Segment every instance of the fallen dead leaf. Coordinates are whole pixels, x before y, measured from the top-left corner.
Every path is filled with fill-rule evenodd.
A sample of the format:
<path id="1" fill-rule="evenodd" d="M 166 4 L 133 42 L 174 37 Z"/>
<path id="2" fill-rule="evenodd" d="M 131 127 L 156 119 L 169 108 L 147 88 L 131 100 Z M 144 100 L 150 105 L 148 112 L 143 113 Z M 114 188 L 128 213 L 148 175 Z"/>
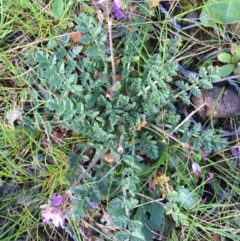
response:
<path id="1" fill-rule="evenodd" d="M 232 55 L 235 55 L 237 47 L 238 47 L 238 44 L 237 43 L 233 43 L 232 45 L 231 43 L 230 51 Z"/>
<path id="2" fill-rule="evenodd" d="M 137 130 L 140 131 L 142 127 L 146 126 L 148 122 L 146 121 L 141 122 L 137 127 Z"/>
<path id="3" fill-rule="evenodd" d="M 14 108 L 8 111 L 6 117 L 7 122 L 9 125 L 13 125 L 14 121 L 18 119 L 20 117 L 21 117 L 23 112 L 17 107 L 14 107 Z"/>
<path id="4" fill-rule="evenodd" d="M 117 161 L 116 160 L 116 159 L 113 155 L 105 154 L 104 156 L 104 160 L 109 163 Z"/>
<path id="5" fill-rule="evenodd" d="M 70 35 L 71 40 L 74 44 L 78 43 L 78 41 L 82 36 L 83 35 L 79 32 L 75 32 Z"/>
<path id="6" fill-rule="evenodd" d="M 149 9 L 151 9 L 157 7 L 160 1 L 161 0 L 147 0 L 147 1 L 149 5 Z"/>

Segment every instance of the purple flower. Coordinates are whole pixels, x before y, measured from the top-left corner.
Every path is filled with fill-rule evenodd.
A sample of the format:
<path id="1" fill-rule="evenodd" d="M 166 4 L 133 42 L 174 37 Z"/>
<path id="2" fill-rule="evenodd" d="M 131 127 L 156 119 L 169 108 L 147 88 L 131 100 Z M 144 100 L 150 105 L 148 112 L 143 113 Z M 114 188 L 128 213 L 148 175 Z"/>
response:
<path id="1" fill-rule="evenodd" d="M 57 194 L 53 194 L 52 199 L 52 205 L 55 207 L 57 207 L 61 205 L 63 201 L 63 197 L 62 196 Z"/>
<path id="2" fill-rule="evenodd" d="M 98 1 L 93 1 L 93 5 L 98 9 L 100 9 L 101 5 Z"/>
<path id="3" fill-rule="evenodd" d="M 63 228 L 64 220 L 64 218 L 62 216 L 62 212 L 60 210 L 53 208 L 49 208 L 47 209 L 42 211 L 42 217 L 44 218 L 43 222 L 45 223 L 51 221 L 55 227 L 59 227 L 59 225 L 62 229 Z"/>
<path id="4" fill-rule="evenodd" d="M 201 176 L 201 168 L 199 164 L 195 162 L 192 163 L 192 168 L 194 172 L 196 177 L 197 177 Z"/>
<path id="5" fill-rule="evenodd" d="M 231 150 L 231 152 L 234 157 L 238 157 L 239 155 L 239 151 L 236 147 L 232 147 Z"/>
<path id="6" fill-rule="evenodd" d="M 119 2 L 120 1 L 114 0 L 112 8 L 112 12 L 115 17 L 119 20 L 125 17 L 125 16 L 122 11 L 121 8 L 121 6 Z"/>
<path id="7" fill-rule="evenodd" d="M 93 207 L 97 207 L 97 204 L 95 202 L 91 201 L 90 202 L 91 206 Z"/>

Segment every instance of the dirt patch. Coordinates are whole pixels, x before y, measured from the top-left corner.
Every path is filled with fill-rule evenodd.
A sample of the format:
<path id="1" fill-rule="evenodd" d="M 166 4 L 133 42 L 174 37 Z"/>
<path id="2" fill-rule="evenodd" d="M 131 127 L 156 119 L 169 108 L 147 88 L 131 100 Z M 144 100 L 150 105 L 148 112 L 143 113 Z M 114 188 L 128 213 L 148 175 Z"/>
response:
<path id="1" fill-rule="evenodd" d="M 204 118 L 205 117 L 209 117 L 212 115 L 213 118 L 226 118 L 230 117 L 239 116 L 240 114 L 240 99 L 236 92 L 233 89 L 229 88 L 225 88 L 225 90 L 221 87 L 214 86 L 211 90 L 202 90 L 201 92 L 201 96 L 200 98 L 193 96 L 192 100 L 196 108 L 200 107 L 203 104 L 205 104 L 198 112 L 199 115 Z"/>

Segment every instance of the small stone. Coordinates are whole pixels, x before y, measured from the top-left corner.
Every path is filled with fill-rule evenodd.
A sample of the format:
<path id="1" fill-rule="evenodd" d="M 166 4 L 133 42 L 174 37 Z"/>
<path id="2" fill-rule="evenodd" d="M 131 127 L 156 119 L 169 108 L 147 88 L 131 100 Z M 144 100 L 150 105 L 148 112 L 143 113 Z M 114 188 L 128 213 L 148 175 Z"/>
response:
<path id="1" fill-rule="evenodd" d="M 204 118 L 206 117 L 210 117 L 212 113 L 213 118 L 226 118 L 230 117 L 239 116 L 240 114 L 240 99 L 237 94 L 234 90 L 230 88 L 226 88 L 223 93 L 221 97 L 220 96 L 222 91 L 223 87 L 219 87 L 215 86 L 212 89 L 208 90 L 202 90 L 201 92 L 201 96 L 200 98 L 196 97 L 192 97 L 192 101 L 196 108 L 200 107 L 203 103 L 205 104 L 198 112 L 199 115 Z M 218 104 L 216 106 L 213 113 L 213 109 L 219 97 L 220 97 Z"/>
<path id="2" fill-rule="evenodd" d="M 186 15 L 186 19 L 190 20 L 195 21 L 199 19 L 199 12 L 195 10 L 190 12 Z"/>

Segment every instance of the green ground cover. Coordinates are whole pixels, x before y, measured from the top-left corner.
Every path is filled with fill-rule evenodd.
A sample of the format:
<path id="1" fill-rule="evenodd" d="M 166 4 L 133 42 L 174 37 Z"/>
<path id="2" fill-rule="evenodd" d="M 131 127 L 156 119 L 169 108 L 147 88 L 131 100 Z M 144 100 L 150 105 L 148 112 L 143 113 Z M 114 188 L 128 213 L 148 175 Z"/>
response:
<path id="1" fill-rule="evenodd" d="M 240 213 L 239 208 L 239 115 L 239 33 L 237 11 L 240 7 L 238 1 L 132 1 L 128 0 L 100 1 L 79 1 L 0 0 L 0 199 L 0 240 L 85 240 L 149 241 L 162 240 L 239 240 Z"/>

